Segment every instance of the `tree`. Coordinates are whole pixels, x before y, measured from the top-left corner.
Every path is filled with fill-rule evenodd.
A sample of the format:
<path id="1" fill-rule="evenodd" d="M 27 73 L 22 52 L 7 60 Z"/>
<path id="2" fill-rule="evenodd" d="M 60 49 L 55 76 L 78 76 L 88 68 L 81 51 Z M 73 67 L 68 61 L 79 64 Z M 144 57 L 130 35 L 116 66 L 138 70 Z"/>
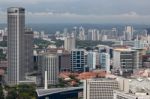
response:
<path id="1" fill-rule="evenodd" d="M 0 41 L 0 46 L 3 47 L 7 47 L 7 41 Z"/>
<path id="2" fill-rule="evenodd" d="M 0 50 L 0 62 L 2 60 L 6 60 L 6 54 L 3 54 L 3 50 L 1 48 Z"/>
<path id="3" fill-rule="evenodd" d="M 35 43 L 38 47 L 39 45 L 39 49 L 46 48 L 49 46 L 47 45 L 53 44 L 49 41 L 48 41 L 40 39 L 34 39 L 34 45 Z"/>
<path id="4" fill-rule="evenodd" d="M 4 99 L 4 95 L 2 85 L 0 85 L 0 99 Z"/>
<path id="5" fill-rule="evenodd" d="M 64 41 L 60 40 L 55 40 L 55 44 L 57 47 L 61 47 L 64 43 Z"/>
<path id="6" fill-rule="evenodd" d="M 36 99 L 36 90 L 35 92 L 36 88 L 35 90 L 35 85 L 31 84 L 32 85 L 24 84 L 19 84 L 21 85 L 17 85 L 13 87 L 7 87 L 8 94 L 6 98 L 7 99 Z"/>

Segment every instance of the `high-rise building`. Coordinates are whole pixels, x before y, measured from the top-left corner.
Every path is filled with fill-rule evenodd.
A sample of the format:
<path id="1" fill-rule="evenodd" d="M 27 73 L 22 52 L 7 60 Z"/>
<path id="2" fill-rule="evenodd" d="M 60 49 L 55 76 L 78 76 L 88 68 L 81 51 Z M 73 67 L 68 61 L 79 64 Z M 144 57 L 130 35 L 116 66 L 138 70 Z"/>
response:
<path id="1" fill-rule="evenodd" d="M 69 36 L 68 35 L 68 29 L 66 28 L 64 28 L 63 35 L 65 37 Z"/>
<path id="2" fill-rule="evenodd" d="M 95 40 L 100 40 L 99 30 L 95 29 L 89 29 L 88 32 L 87 39 L 90 40 L 97 41 Z"/>
<path id="3" fill-rule="evenodd" d="M 84 99 L 113 99 L 113 90 L 115 90 L 119 89 L 119 85 L 117 81 L 116 80 L 106 79 L 88 79 L 90 80 L 85 80 L 84 83 L 84 92 L 82 93 L 84 93 L 83 97 L 84 95 Z"/>
<path id="4" fill-rule="evenodd" d="M 87 66 L 89 67 L 89 71 L 90 70 L 96 69 L 96 52 L 88 52 L 87 57 Z"/>
<path id="5" fill-rule="evenodd" d="M 47 83 L 51 85 L 56 85 L 58 82 L 59 66 L 58 65 L 59 62 L 58 57 L 56 54 L 48 54 L 46 53 L 42 55 L 42 73 L 43 83 L 44 81 L 45 75 L 45 71 L 47 71 Z"/>
<path id="6" fill-rule="evenodd" d="M 116 40 L 118 37 L 118 32 L 117 28 L 112 28 L 112 38 L 113 36 Z"/>
<path id="7" fill-rule="evenodd" d="M 30 29 L 26 29 L 25 32 L 24 36 L 25 40 L 25 45 L 24 43 L 25 47 L 25 66 L 26 68 L 24 69 L 27 69 L 27 72 L 33 72 L 33 67 L 34 69 L 33 62 L 33 31 Z"/>
<path id="8" fill-rule="evenodd" d="M 100 58 L 100 63 L 101 69 L 105 70 L 108 74 L 110 71 L 110 55 L 107 53 L 103 53 L 105 52 L 101 53 L 100 52 L 100 56 L 99 60 Z"/>
<path id="9" fill-rule="evenodd" d="M 128 74 L 128 75 L 132 74 L 134 69 L 138 69 L 139 67 L 139 55 L 138 51 L 130 49 L 124 48 L 116 48 L 115 50 L 114 48 L 113 57 L 113 68 L 117 70 L 119 70 L 121 75 Z"/>
<path id="10" fill-rule="evenodd" d="M 81 40 L 85 40 L 85 31 L 83 27 L 80 27 L 79 30 L 79 39 Z"/>
<path id="11" fill-rule="evenodd" d="M 74 37 L 66 37 L 64 41 L 64 46 L 65 50 L 71 51 L 69 50 L 75 49 L 75 44 L 76 46 L 75 39 Z"/>
<path id="12" fill-rule="evenodd" d="M 10 85 L 14 85 L 19 83 L 19 81 L 25 80 L 25 75 L 27 71 L 26 72 L 25 61 L 25 53 L 24 55 L 25 51 L 24 42 L 25 42 L 24 40 L 25 24 L 25 9 L 23 8 L 12 7 L 7 9 L 7 13 L 8 15 L 7 14 L 8 20 L 7 18 L 8 30 L 8 84 Z"/>
<path id="13" fill-rule="evenodd" d="M 129 41 L 133 39 L 133 27 L 131 26 L 126 26 L 125 29 L 124 34 L 125 40 L 128 40 Z"/>
<path id="14" fill-rule="evenodd" d="M 75 50 L 71 50 L 71 65 L 72 71 L 76 72 L 80 72 L 84 71 L 85 65 L 85 51 L 82 49 L 73 49 Z"/>
<path id="15" fill-rule="evenodd" d="M 71 54 L 69 53 L 60 53 L 62 54 L 58 54 L 59 58 L 59 71 L 71 71 L 71 63 L 70 58 L 71 60 Z"/>

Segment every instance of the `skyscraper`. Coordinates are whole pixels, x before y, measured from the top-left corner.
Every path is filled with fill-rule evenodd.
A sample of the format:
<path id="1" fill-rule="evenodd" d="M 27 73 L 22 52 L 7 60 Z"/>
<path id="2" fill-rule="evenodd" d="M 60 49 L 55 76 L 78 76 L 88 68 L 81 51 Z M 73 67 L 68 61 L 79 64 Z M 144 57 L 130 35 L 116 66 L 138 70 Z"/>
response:
<path id="1" fill-rule="evenodd" d="M 25 71 L 29 72 L 33 72 L 33 66 L 34 68 L 33 63 L 33 31 L 30 29 L 26 29 L 25 32 L 24 36 L 25 42 L 24 47 L 25 45 L 25 66 L 27 70 Z"/>
<path id="2" fill-rule="evenodd" d="M 84 71 L 85 63 L 85 50 L 81 49 L 73 49 L 75 50 L 71 50 L 71 67 L 73 72 L 83 72 Z"/>
<path id="3" fill-rule="evenodd" d="M 47 80 L 48 82 L 47 83 L 51 85 L 54 85 L 58 83 L 58 79 L 59 69 L 58 62 L 59 64 L 58 56 L 54 54 L 53 54 L 45 53 L 47 54 L 43 54 L 42 57 L 42 76 L 44 80 L 45 75 L 45 71 L 47 71 L 47 78 L 48 76 Z"/>
<path id="4" fill-rule="evenodd" d="M 85 31 L 83 27 L 80 27 L 79 30 L 79 39 L 81 40 L 85 40 Z"/>
<path id="5" fill-rule="evenodd" d="M 105 52 L 101 53 L 100 54 L 100 59 L 99 57 L 100 61 L 100 64 L 101 68 L 105 70 L 107 73 L 110 72 L 110 55 L 107 53 L 103 53 Z"/>
<path id="6" fill-rule="evenodd" d="M 114 48 L 113 54 L 114 58 L 113 56 L 113 69 L 118 70 L 119 70 L 120 74 L 124 76 L 131 75 L 133 73 L 134 69 L 138 69 L 139 67 L 139 52 L 135 50 L 124 48 L 116 48 L 115 50 Z"/>
<path id="7" fill-rule="evenodd" d="M 18 84 L 20 80 L 25 80 L 25 73 L 26 73 L 24 57 L 25 53 L 24 44 L 24 40 L 25 24 L 25 9 L 23 8 L 12 7 L 7 9 L 7 13 L 8 15 L 7 14 L 8 20 L 7 19 L 8 29 L 8 83 L 9 85 L 13 85 Z"/>
<path id="8" fill-rule="evenodd" d="M 64 46 L 65 50 L 71 51 L 69 50 L 75 49 L 75 38 L 73 37 L 66 37 L 64 41 Z"/>
<path id="9" fill-rule="evenodd" d="M 133 27 L 131 26 L 126 26 L 125 29 L 124 34 L 125 40 L 128 40 L 129 41 L 133 39 Z"/>
<path id="10" fill-rule="evenodd" d="M 87 57 L 87 64 L 90 70 L 92 70 L 96 69 L 96 52 L 88 52 Z"/>
<path id="11" fill-rule="evenodd" d="M 89 40 L 93 40 L 94 41 L 99 40 L 100 35 L 99 34 L 99 30 L 95 29 L 89 29 L 88 32 L 87 39 Z"/>

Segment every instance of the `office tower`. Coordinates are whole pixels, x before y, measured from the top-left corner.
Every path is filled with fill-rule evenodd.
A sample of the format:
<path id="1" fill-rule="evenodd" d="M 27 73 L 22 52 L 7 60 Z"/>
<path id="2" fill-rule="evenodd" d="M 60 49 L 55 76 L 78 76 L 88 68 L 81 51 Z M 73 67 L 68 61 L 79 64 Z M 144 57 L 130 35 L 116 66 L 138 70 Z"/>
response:
<path id="1" fill-rule="evenodd" d="M 115 50 L 114 48 L 113 57 L 113 68 L 120 71 L 120 74 L 125 76 L 128 75 L 132 74 L 134 69 L 138 69 L 139 67 L 139 55 L 138 51 L 130 49 L 124 48 L 116 48 Z"/>
<path id="2" fill-rule="evenodd" d="M 75 49 L 75 44 L 76 46 L 75 39 L 74 37 L 65 37 L 64 44 L 65 51 L 66 50 L 71 51 L 69 50 Z"/>
<path id="3" fill-rule="evenodd" d="M 85 31 L 83 27 L 80 27 L 79 30 L 79 39 L 81 40 L 85 40 Z"/>
<path id="4" fill-rule="evenodd" d="M 67 37 L 68 35 L 68 29 L 66 28 L 65 27 L 63 33 L 64 37 Z"/>
<path id="5" fill-rule="evenodd" d="M 88 52 L 87 57 L 87 65 L 89 68 L 89 70 L 92 70 L 96 69 L 96 52 Z"/>
<path id="6" fill-rule="evenodd" d="M 138 49 L 142 49 L 146 48 L 147 42 L 142 40 L 135 40 L 134 43 L 134 47 Z"/>
<path id="7" fill-rule="evenodd" d="M 119 86 L 117 81 L 116 80 L 106 79 L 88 79 L 90 80 L 85 80 L 84 83 L 84 90 L 83 88 L 84 98 L 82 99 L 113 99 L 113 90 L 115 90 L 119 89 Z"/>
<path id="8" fill-rule="evenodd" d="M 71 50 L 71 67 L 73 72 L 83 72 L 84 71 L 85 63 L 85 51 L 81 49 L 73 49 L 75 50 Z"/>
<path id="9" fill-rule="evenodd" d="M 118 39 L 118 32 L 116 28 L 112 28 L 112 36 L 116 39 Z"/>
<path id="10" fill-rule="evenodd" d="M 42 72 L 42 66 L 43 68 L 42 63 L 43 54 L 42 53 L 38 53 L 38 52 L 34 50 L 33 53 L 34 51 L 33 55 L 34 53 L 34 59 L 33 57 L 34 61 L 34 69 L 37 70 L 37 71 L 39 75 L 37 75 L 37 82 L 36 82 L 38 86 L 39 84 L 41 86 L 43 84 L 43 80 L 42 75 L 43 77 Z"/>
<path id="11" fill-rule="evenodd" d="M 99 68 L 100 68 L 100 60 L 99 53 L 100 52 L 96 51 L 96 69 Z"/>
<path id="12" fill-rule="evenodd" d="M 74 27 L 73 28 L 71 32 L 71 37 L 74 37 L 76 40 L 77 36 L 77 27 L 76 26 Z"/>
<path id="13" fill-rule="evenodd" d="M 105 70 L 108 74 L 110 71 L 110 57 L 109 53 L 103 53 L 105 52 L 101 53 L 100 52 L 100 56 L 99 60 L 100 58 L 100 63 L 101 69 Z"/>
<path id="14" fill-rule="evenodd" d="M 60 53 L 62 54 L 58 54 L 59 58 L 59 69 L 60 73 L 62 71 L 71 71 L 71 54 L 69 53 Z"/>
<path id="15" fill-rule="evenodd" d="M 124 34 L 125 40 L 128 40 L 129 41 L 133 39 L 133 27 L 131 26 L 126 26 L 125 29 Z"/>
<path id="16" fill-rule="evenodd" d="M 7 14 L 8 20 L 7 19 L 8 29 L 8 84 L 10 85 L 14 85 L 19 83 L 19 81 L 25 80 L 25 73 L 27 72 L 26 70 L 24 58 L 25 58 L 25 54 L 23 53 L 25 53 L 24 40 L 25 24 L 25 9 L 23 8 L 12 7 L 7 9 L 7 12 L 8 16 Z"/>
<path id="17" fill-rule="evenodd" d="M 45 33 L 46 32 L 42 31 L 40 33 L 40 37 L 42 40 L 45 36 Z"/>
<path id="18" fill-rule="evenodd" d="M 95 41 L 100 39 L 99 36 L 100 38 L 99 34 L 99 30 L 95 29 L 89 29 L 88 32 L 87 39 L 90 40 Z"/>
<path id="19" fill-rule="evenodd" d="M 27 72 L 33 72 L 34 68 L 33 64 L 34 66 L 33 61 L 33 31 L 30 29 L 26 29 L 25 32 L 24 36 L 25 40 L 25 45 L 24 43 L 25 49 L 25 57 L 24 55 L 25 59 L 25 64 L 24 64 L 26 68 L 24 69 L 27 69 Z"/>
<path id="20" fill-rule="evenodd" d="M 58 56 L 55 54 L 50 54 L 46 53 L 42 55 L 42 77 L 44 80 L 45 76 L 44 78 L 45 74 L 45 71 L 47 71 L 47 75 L 48 79 L 47 78 L 48 84 L 52 85 L 56 85 L 58 82 L 59 67 L 58 66 L 59 61 L 58 60 Z M 44 84 L 44 81 L 43 82 Z"/>
<path id="21" fill-rule="evenodd" d="M 139 68 L 143 68 L 144 67 L 143 56 L 146 55 L 146 49 L 140 49 L 136 48 L 133 50 L 136 50 L 138 55 L 138 61 L 137 59 L 138 67 Z"/>

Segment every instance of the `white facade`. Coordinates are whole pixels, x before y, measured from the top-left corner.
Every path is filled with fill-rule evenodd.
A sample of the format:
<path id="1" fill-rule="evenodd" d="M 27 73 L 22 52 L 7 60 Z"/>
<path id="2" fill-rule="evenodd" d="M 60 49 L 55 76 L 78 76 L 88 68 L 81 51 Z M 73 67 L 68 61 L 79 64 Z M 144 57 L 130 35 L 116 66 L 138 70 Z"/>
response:
<path id="1" fill-rule="evenodd" d="M 99 30 L 95 29 L 89 29 L 88 31 L 87 40 L 90 40 L 95 41 L 100 39 L 100 37 Z"/>
<path id="2" fill-rule="evenodd" d="M 100 65 L 102 69 L 104 69 L 108 74 L 110 71 L 110 55 L 107 53 L 100 53 L 100 59 L 99 57 L 100 61 Z"/>
<path id="3" fill-rule="evenodd" d="M 75 42 L 75 38 L 73 37 L 65 37 L 64 44 L 65 51 L 66 50 L 71 51 L 69 50 L 75 49 L 75 44 L 76 46 Z"/>
<path id="4" fill-rule="evenodd" d="M 79 30 L 79 39 L 81 40 L 85 40 L 85 31 L 83 27 L 80 27 Z"/>
<path id="5" fill-rule="evenodd" d="M 118 82 L 114 80 L 106 79 L 88 79 L 90 80 L 85 80 L 84 83 L 84 92 L 83 90 L 84 94 L 84 98 L 82 99 L 113 99 L 113 90 L 115 90 L 119 89 Z"/>
<path id="6" fill-rule="evenodd" d="M 42 75 L 44 80 L 45 76 L 45 71 L 47 71 L 47 80 L 48 84 L 53 85 L 57 84 L 58 82 L 59 67 L 58 66 L 58 56 L 54 54 L 46 54 L 42 56 Z"/>
<path id="7" fill-rule="evenodd" d="M 87 57 L 87 66 L 88 66 L 90 70 L 92 70 L 96 69 L 96 52 L 88 52 Z"/>
<path id="8" fill-rule="evenodd" d="M 142 49 L 146 48 L 147 44 L 147 42 L 145 41 L 140 40 L 136 40 L 135 42 L 134 40 L 134 47 L 138 49 Z"/>
<path id="9" fill-rule="evenodd" d="M 128 41 L 132 40 L 133 36 L 133 27 L 131 26 L 126 26 L 125 29 L 124 34 L 125 40 L 130 40 Z"/>

